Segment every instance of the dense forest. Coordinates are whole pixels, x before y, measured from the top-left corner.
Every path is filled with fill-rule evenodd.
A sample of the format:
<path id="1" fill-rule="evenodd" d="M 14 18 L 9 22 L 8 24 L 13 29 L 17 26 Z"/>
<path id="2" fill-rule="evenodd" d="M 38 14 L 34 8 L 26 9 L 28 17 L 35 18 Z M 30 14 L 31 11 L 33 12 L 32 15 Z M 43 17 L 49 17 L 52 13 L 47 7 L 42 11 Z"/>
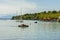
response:
<path id="1" fill-rule="evenodd" d="M 60 15 L 60 11 L 54 11 L 56 10 L 52 11 L 46 11 L 35 13 L 30 13 L 29 15 L 29 13 L 22 15 L 14 16 L 13 15 L 12 20 L 20 20 L 22 18 L 24 20 L 49 20 L 47 21 L 52 20 L 57 20 L 58 19 Z"/>

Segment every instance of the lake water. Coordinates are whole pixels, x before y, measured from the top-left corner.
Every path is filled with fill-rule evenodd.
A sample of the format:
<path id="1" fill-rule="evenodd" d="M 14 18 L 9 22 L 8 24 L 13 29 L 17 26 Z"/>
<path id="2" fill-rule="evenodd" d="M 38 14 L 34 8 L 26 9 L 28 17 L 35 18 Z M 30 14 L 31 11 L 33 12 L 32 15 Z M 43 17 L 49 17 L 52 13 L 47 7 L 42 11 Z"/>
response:
<path id="1" fill-rule="evenodd" d="M 17 22 L 15 21 L 17 20 L 0 20 L 0 40 L 60 40 L 60 23 L 56 22 L 47 22 L 37 21 L 39 23 L 33 23 L 36 21 L 33 20 L 29 21 L 29 20 L 26 21 L 25 19 L 23 23 Z M 22 23 L 29 25 L 30 26 L 25 28 L 19 27 L 17 26 L 20 24 L 24 24 Z"/>

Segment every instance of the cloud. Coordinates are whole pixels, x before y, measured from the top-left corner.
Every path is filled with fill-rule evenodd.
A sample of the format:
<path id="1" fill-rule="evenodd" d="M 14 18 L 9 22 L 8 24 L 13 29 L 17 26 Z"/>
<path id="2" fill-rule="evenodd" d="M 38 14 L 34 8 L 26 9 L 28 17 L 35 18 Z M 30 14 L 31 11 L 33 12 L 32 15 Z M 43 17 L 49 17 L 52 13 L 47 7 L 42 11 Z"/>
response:
<path id="1" fill-rule="evenodd" d="M 16 13 L 16 11 L 19 12 L 21 12 L 22 9 L 23 13 L 25 13 L 29 12 L 30 9 L 30 13 L 32 9 L 33 10 L 37 7 L 35 3 L 31 3 L 26 1 L 27 0 L 1 0 L 3 1 L 0 0 L 1 1 L 0 4 L 0 14 L 7 14 Z"/>

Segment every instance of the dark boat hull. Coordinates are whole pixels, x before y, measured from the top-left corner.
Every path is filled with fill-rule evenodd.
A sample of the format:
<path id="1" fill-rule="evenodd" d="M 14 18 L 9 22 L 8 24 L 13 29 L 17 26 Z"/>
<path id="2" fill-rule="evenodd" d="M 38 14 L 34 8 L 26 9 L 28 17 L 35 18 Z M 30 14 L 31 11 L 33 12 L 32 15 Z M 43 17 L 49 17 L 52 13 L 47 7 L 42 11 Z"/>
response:
<path id="1" fill-rule="evenodd" d="M 30 27 L 27 25 L 21 24 L 23 25 L 18 25 L 18 27 Z"/>

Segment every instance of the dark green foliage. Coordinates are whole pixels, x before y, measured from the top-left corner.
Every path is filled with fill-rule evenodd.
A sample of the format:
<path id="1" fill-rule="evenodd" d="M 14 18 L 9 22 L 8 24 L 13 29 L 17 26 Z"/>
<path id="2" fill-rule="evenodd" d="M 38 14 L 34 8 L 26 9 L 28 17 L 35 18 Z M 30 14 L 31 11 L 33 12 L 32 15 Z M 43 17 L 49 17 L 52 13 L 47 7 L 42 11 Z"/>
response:
<path id="1" fill-rule="evenodd" d="M 52 13 L 56 13 L 58 12 L 54 10 L 53 12 L 52 10 Z"/>
<path id="2" fill-rule="evenodd" d="M 46 11 L 42 12 L 45 13 L 46 13 Z"/>
<path id="3" fill-rule="evenodd" d="M 48 13 L 51 13 L 51 11 L 48 11 Z"/>

